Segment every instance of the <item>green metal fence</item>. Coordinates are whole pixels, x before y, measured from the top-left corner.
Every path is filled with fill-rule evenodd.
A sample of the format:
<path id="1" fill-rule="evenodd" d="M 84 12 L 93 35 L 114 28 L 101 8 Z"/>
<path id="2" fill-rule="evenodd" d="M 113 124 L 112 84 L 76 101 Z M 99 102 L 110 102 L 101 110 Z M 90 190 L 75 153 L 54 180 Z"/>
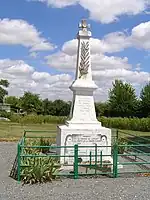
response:
<path id="1" fill-rule="evenodd" d="M 119 149 L 122 148 L 124 149 L 124 153 L 120 153 L 119 151 L 117 156 L 119 161 L 119 164 L 123 166 L 123 170 L 118 170 L 118 175 L 129 174 L 145 174 L 150 175 L 150 135 L 146 137 L 140 136 L 136 134 L 126 133 L 128 132 L 123 131 L 119 131 L 118 134 L 118 147 Z M 119 144 L 119 140 L 120 142 L 122 138 L 123 142 L 123 144 Z"/>
<path id="2" fill-rule="evenodd" d="M 133 134 L 128 134 L 125 132 L 119 131 L 118 130 L 114 136 L 113 144 L 110 146 L 87 146 L 89 147 L 83 146 L 78 146 L 77 144 L 73 146 L 56 146 L 48 145 L 50 146 L 30 145 L 28 144 L 28 140 L 36 140 L 42 138 L 38 136 L 30 136 L 30 133 L 45 133 L 42 131 L 24 131 L 24 134 L 18 144 L 17 151 L 17 179 L 19 183 L 21 180 L 21 173 L 23 168 L 29 166 L 25 166 L 21 163 L 27 158 L 41 158 L 49 157 L 54 158 L 58 161 L 56 165 L 61 167 L 63 166 L 59 162 L 60 158 L 67 158 L 72 160 L 71 164 L 65 163 L 63 167 L 70 167 L 71 172 L 61 171 L 56 175 L 61 176 L 65 176 L 70 177 L 71 175 L 74 179 L 78 179 L 81 176 L 94 176 L 105 175 L 111 177 L 117 178 L 123 174 L 129 174 L 150 173 L 150 139 L 148 140 L 143 137 L 137 136 Z M 68 148 L 72 149 L 73 155 L 60 155 L 54 152 L 53 154 L 35 154 L 31 152 L 26 154 L 26 149 L 46 149 L 47 147 L 50 151 Z M 111 147 L 112 151 L 111 155 L 103 155 L 103 151 L 98 152 L 98 148 L 105 148 L 107 147 Z M 88 155 L 82 155 L 80 150 L 86 148 L 94 148 L 94 153 L 90 151 Z M 106 161 L 104 156 L 111 156 L 113 161 L 112 163 Z M 88 162 L 82 162 L 78 159 L 82 157 L 87 157 Z M 44 138 L 55 140 L 55 137 L 41 137 Z M 136 136 L 139 140 L 138 142 L 134 140 Z M 128 166 L 135 166 L 136 170 L 130 167 Z M 142 147 L 146 148 L 146 152 L 142 148 Z M 120 170 L 120 166 L 124 166 Z M 48 133 L 49 131 L 44 132 Z"/>

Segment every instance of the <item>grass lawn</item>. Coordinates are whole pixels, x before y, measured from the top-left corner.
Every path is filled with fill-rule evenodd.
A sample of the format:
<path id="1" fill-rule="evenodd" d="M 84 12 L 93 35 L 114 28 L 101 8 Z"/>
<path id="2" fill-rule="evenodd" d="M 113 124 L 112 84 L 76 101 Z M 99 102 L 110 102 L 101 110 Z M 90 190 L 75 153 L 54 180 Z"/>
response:
<path id="1" fill-rule="evenodd" d="M 16 123 L 4 122 L 0 122 L 0 141 L 18 141 L 21 136 L 23 135 L 25 129 L 26 130 L 33 130 L 46 131 L 48 132 L 34 133 L 28 133 L 28 135 L 33 136 L 54 136 L 56 134 L 56 130 L 57 126 L 56 124 L 35 124 L 23 125 Z"/>
<path id="2" fill-rule="evenodd" d="M 119 135 L 120 133 L 122 137 L 124 135 L 125 136 L 124 132 L 125 133 L 128 134 L 132 134 L 136 136 L 150 136 L 150 132 L 143 132 L 139 131 L 125 130 L 120 130 Z"/>
<path id="3" fill-rule="evenodd" d="M 34 133 L 27 133 L 31 136 L 52 136 L 56 135 L 56 131 L 57 125 L 55 124 L 36 124 L 22 125 L 17 123 L 5 122 L 0 122 L 0 141 L 18 141 L 19 139 L 23 134 L 24 130 L 33 130 L 46 131 L 48 132 Z M 123 132 L 136 135 L 139 136 L 150 136 L 150 132 L 141 132 L 137 131 L 123 130 Z M 113 129 L 113 133 L 117 132 L 115 130 L 115 129 Z M 120 133 L 124 138 L 125 134 L 123 134 Z"/>

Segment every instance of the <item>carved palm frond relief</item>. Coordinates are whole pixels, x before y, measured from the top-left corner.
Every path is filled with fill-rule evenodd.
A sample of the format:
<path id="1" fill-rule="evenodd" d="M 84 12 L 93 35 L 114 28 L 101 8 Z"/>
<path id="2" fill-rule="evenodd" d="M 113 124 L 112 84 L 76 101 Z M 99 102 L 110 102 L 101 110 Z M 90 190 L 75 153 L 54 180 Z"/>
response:
<path id="1" fill-rule="evenodd" d="M 81 44 L 81 60 L 79 68 L 80 74 L 79 78 L 83 77 L 82 76 L 87 74 L 88 73 L 89 63 L 89 57 L 90 59 L 89 50 L 89 43 L 88 41 L 86 42 L 83 41 Z"/>

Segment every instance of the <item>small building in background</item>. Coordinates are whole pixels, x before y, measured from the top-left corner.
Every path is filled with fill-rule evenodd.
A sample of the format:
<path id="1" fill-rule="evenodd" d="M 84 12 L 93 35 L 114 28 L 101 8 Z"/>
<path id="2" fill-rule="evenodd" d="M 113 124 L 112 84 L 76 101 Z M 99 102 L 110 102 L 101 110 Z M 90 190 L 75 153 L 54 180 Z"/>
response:
<path id="1" fill-rule="evenodd" d="M 11 105 L 9 104 L 4 103 L 0 103 L 0 111 L 12 112 L 11 111 Z"/>

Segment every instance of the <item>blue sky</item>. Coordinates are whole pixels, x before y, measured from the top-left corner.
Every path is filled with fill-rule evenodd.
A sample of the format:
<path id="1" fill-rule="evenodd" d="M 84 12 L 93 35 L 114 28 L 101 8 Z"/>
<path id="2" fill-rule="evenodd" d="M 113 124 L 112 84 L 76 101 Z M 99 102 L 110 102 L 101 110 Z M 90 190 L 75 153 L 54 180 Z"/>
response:
<path id="1" fill-rule="evenodd" d="M 1 63 L 0 70 L 2 78 L 7 78 L 11 83 L 9 95 L 14 95 L 21 96 L 25 90 L 30 90 L 40 94 L 43 98 L 47 97 L 51 99 L 62 98 L 62 99 L 71 98 L 71 94 L 68 87 L 73 80 L 72 74 L 75 70 L 76 54 L 70 54 L 71 51 L 75 52 L 76 48 L 76 35 L 78 31 L 78 23 L 83 18 L 87 18 L 92 27 L 92 36 L 96 40 L 90 40 L 94 53 L 92 53 L 93 65 L 93 77 L 99 87 L 96 93 L 97 100 L 103 100 L 107 99 L 107 92 L 111 85 L 112 81 L 116 78 L 120 78 L 126 81 L 133 83 L 138 91 L 146 82 L 150 80 L 149 68 L 150 54 L 150 33 L 150 16 L 149 12 L 150 0 L 134 0 L 129 4 L 124 0 L 109 2 L 106 6 L 104 0 L 79 0 L 75 6 L 76 0 L 43 0 L 43 3 L 38 0 L 34 1 L 20 0 L 6 0 L 0 2 L 0 63 Z M 38 44 L 38 49 L 32 47 Z M 43 43 L 47 43 L 48 45 L 43 47 Z M 122 32 L 121 36 L 117 33 Z M 114 71 L 114 76 L 112 75 Z"/>

